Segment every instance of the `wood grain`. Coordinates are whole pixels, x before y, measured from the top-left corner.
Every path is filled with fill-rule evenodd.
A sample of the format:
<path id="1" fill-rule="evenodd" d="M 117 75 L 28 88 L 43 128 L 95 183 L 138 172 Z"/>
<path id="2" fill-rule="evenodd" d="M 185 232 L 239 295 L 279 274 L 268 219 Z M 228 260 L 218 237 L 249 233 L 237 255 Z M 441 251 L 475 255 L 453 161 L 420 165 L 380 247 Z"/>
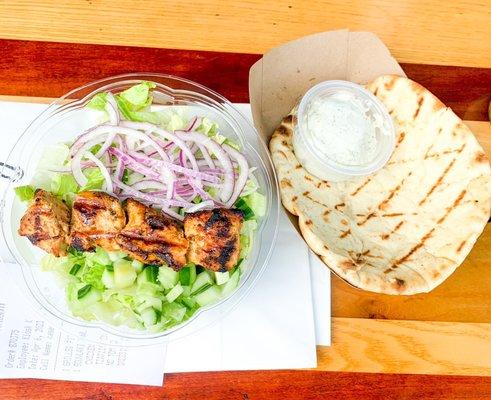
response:
<path id="1" fill-rule="evenodd" d="M 5 0 L 0 3 L 0 37 L 6 38 L 140 46 L 255 53 L 261 53 L 284 42 L 312 33 L 343 28 L 373 31 L 386 43 L 396 58 L 403 62 L 486 67 L 491 67 L 491 31 L 489 2 L 485 0 L 472 1 L 410 0 L 401 2 L 389 0 L 360 0 L 336 1 L 314 0 L 278 0 L 273 2 L 261 0 L 211 0 L 185 1 L 163 0 L 156 2 L 95 0 L 79 1 L 73 0 L 63 1 L 63 5 L 49 0 Z"/>
<path id="2" fill-rule="evenodd" d="M 318 347 L 318 369 L 332 371 L 435 374 L 491 376 L 491 324 L 473 323 L 373 320 L 352 318 L 332 318 L 332 347 Z"/>
<path id="3" fill-rule="evenodd" d="M 301 400 L 335 399 L 350 400 L 408 400 L 419 399 L 430 400 L 434 399 L 463 400 L 475 399 L 488 400 L 491 396 L 491 379 L 477 377 L 453 376 L 403 375 L 306 371 L 252 371 L 246 372 L 194 373 L 172 374 L 166 376 L 165 386 L 161 388 L 156 387 L 38 380 L 4 380 L 0 382 L 1 400 L 17 400 L 21 399 L 38 400 L 160 400 L 188 400 L 192 399 L 221 400 L 262 400 L 266 399 Z"/>
<path id="4" fill-rule="evenodd" d="M 48 97 L 58 97 L 72 89 L 94 80 L 113 75 L 131 72 L 156 72 L 173 74 L 197 81 L 215 90 L 234 102 L 248 102 L 248 72 L 251 65 L 261 57 L 256 54 L 237 54 L 218 52 L 211 52 L 130 47 L 21 41 L 15 40 L 0 40 L 0 94 L 5 95 Z M 424 85 L 462 118 L 469 120 L 488 120 L 488 104 L 491 99 L 491 68 L 476 68 L 411 64 L 401 64 L 409 77 Z"/>

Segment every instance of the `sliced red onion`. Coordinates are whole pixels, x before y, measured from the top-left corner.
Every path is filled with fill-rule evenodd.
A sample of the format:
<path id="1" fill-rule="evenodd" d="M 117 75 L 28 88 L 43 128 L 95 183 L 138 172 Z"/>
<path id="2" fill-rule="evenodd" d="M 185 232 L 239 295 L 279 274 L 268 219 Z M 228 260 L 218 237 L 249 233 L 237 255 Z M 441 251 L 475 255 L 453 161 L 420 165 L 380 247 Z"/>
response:
<path id="1" fill-rule="evenodd" d="M 245 157 L 239 152 L 232 147 L 226 144 L 221 145 L 229 155 L 236 160 L 239 166 L 239 175 L 236 181 L 233 193 L 231 197 L 226 204 L 226 208 L 231 208 L 239 196 L 247 181 L 249 173 L 248 163 Z"/>
<path id="2" fill-rule="evenodd" d="M 148 156 L 131 151 L 129 151 L 127 155 L 137 162 L 147 166 L 151 166 L 155 168 L 160 168 L 164 167 L 172 171 L 194 178 L 218 183 L 219 179 L 214 175 L 203 172 L 196 171 L 192 169 L 186 168 L 180 166 L 167 161 L 160 160 L 149 157 Z"/>
<path id="3" fill-rule="evenodd" d="M 100 170 L 104 178 L 106 187 L 106 191 L 110 194 L 114 194 L 112 181 L 109 173 L 107 169 L 100 160 L 95 157 L 89 150 L 88 152 L 86 152 L 84 156 L 95 164 Z"/>
<path id="4" fill-rule="evenodd" d="M 223 188 L 220 194 L 220 197 L 223 202 L 227 202 L 232 196 L 234 189 L 234 172 L 232 163 L 228 155 L 217 142 L 214 141 L 206 135 L 196 132 L 189 132 L 184 134 L 178 134 L 179 138 L 192 141 L 202 145 L 208 150 L 215 155 L 218 161 L 222 164 L 224 171 L 224 182 Z"/>
<path id="5" fill-rule="evenodd" d="M 72 173 L 78 185 L 83 186 L 87 185 L 87 179 L 82 171 L 82 159 L 86 152 L 88 152 L 94 146 L 99 143 L 100 139 L 99 137 L 95 137 L 88 141 L 83 144 L 77 151 L 73 156 L 71 163 L 71 167 Z"/>
<path id="6" fill-rule="evenodd" d="M 174 142 L 174 144 L 181 148 L 185 156 L 187 157 L 191 164 L 192 169 L 199 171 L 194 155 L 184 141 L 187 139 L 182 140 L 176 135 L 173 134 L 152 124 L 148 123 L 136 122 L 124 121 L 121 123 L 125 126 L 135 129 L 147 130 L 158 134 L 162 137 L 170 141 Z M 164 160 L 167 158 L 163 158 Z"/>
<path id="7" fill-rule="evenodd" d="M 122 189 L 126 193 L 131 195 L 136 198 L 142 199 L 142 200 L 169 207 L 188 207 L 189 203 L 175 200 L 170 200 L 162 198 L 159 196 L 154 196 L 150 194 L 141 192 L 136 190 L 120 181 L 113 180 L 114 185 Z"/>
<path id="8" fill-rule="evenodd" d="M 207 200 L 189 207 L 184 210 L 188 213 L 191 213 L 206 209 L 212 209 L 214 206 L 214 202 L 210 200 Z"/>
<path id="9" fill-rule="evenodd" d="M 150 178 L 156 179 L 160 179 L 160 174 L 157 172 L 136 161 L 130 156 L 124 153 L 120 150 L 116 148 L 112 147 L 108 150 L 110 154 L 115 156 L 124 163 L 126 167 L 142 174 Z"/>
<path id="10" fill-rule="evenodd" d="M 207 165 L 211 168 L 215 168 L 215 165 L 207 150 L 204 145 L 198 144 L 197 145 L 197 146 L 201 153 Z"/>
<path id="11" fill-rule="evenodd" d="M 109 118 L 109 124 L 112 125 L 118 125 L 120 121 L 120 117 L 118 108 L 116 100 L 111 92 L 107 92 L 106 102 L 107 100 L 105 109 L 108 114 Z"/>
<path id="12" fill-rule="evenodd" d="M 131 138 L 136 140 L 140 140 L 144 142 L 148 145 L 153 147 L 164 160 L 168 160 L 167 154 L 165 152 L 155 141 L 152 137 L 136 129 L 120 126 L 101 125 L 87 134 L 85 138 L 85 143 L 101 135 L 113 133 L 124 135 L 128 138 Z M 122 123 L 129 122 L 127 121 L 122 121 Z"/>
<path id="13" fill-rule="evenodd" d="M 158 194 L 162 194 L 167 191 L 162 190 L 166 188 L 166 186 L 160 181 L 148 179 L 144 179 L 131 185 L 132 188 L 139 191 L 144 190 L 154 189 L 157 190 L 161 190 L 162 193 Z"/>
<path id="14" fill-rule="evenodd" d="M 110 147 L 114 140 L 116 136 L 116 132 L 112 132 L 108 134 L 104 142 L 101 146 L 101 147 L 97 152 L 95 155 L 96 158 L 100 158 L 107 150 Z"/>
<path id="15" fill-rule="evenodd" d="M 93 137 L 92 136 L 91 134 L 102 126 L 104 125 L 100 124 L 90 128 L 84 132 L 79 136 L 78 137 L 71 146 L 70 148 L 69 155 L 71 159 L 74 155 L 80 148 L 88 139 L 89 136 Z"/>
<path id="16" fill-rule="evenodd" d="M 201 121 L 201 119 L 196 116 L 190 121 L 190 122 L 186 128 L 185 131 L 189 132 L 197 128 L 199 125 Z"/>

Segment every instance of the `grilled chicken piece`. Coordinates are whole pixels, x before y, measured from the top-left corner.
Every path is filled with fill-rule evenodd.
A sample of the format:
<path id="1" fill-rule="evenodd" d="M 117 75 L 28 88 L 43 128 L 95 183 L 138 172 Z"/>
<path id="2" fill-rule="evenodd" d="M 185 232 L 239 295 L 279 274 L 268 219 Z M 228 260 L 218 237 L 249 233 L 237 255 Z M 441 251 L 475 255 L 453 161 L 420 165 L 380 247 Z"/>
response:
<path id="1" fill-rule="evenodd" d="M 118 199 L 106 193 L 93 191 L 86 191 L 78 194 L 74 200 L 72 212 L 70 245 L 74 248 L 80 251 L 94 251 L 96 245 L 108 251 L 114 251 L 119 249 L 115 239 L 116 236 L 124 226 L 126 222 L 124 211 Z"/>
<path id="2" fill-rule="evenodd" d="M 186 264 L 186 254 L 188 247 L 188 242 L 184 235 L 183 229 L 177 222 L 158 211 L 132 199 L 128 199 L 125 206 L 128 218 L 128 223 L 117 237 L 117 241 L 122 251 L 126 252 L 133 258 L 147 264 L 152 264 L 161 265 L 166 264 L 176 270 L 178 270 Z"/>
<path id="3" fill-rule="evenodd" d="M 45 190 L 37 189 L 33 201 L 20 221 L 19 235 L 25 236 L 35 245 L 52 254 L 57 257 L 66 255 L 66 251 L 69 233 L 70 211 L 63 201 Z"/>
<path id="4" fill-rule="evenodd" d="M 215 209 L 207 211 L 203 211 L 187 214 L 184 219 L 184 227 L 185 235 L 189 242 L 188 261 L 200 265 L 205 268 L 214 271 L 224 272 L 231 269 L 237 264 L 240 252 L 240 232 L 243 220 L 243 214 L 240 210 L 230 209 Z"/>

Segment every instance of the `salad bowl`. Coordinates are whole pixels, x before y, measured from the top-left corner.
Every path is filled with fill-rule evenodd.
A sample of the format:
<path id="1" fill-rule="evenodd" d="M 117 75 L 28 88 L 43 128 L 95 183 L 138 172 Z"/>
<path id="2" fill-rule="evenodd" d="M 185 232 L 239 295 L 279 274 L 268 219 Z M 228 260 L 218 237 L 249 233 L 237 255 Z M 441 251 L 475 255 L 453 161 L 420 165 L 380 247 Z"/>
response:
<path id="1" fill-rule="evenodd" d="M 90 83 L 74 90 L 55 101 L 32 122 L 19 139 L 0 169 L 2 176 L 9 177 L 2 199 L 1 220 L 2 234 L 10 252 L 18 265 L 11 272 L 20 290 L 31 300 L 31 305 L 54 325 L 70 333 L 84 336 L 90 340 L 130 345 L 144 345 L 173 340 L 193 333 L 219 320 L 237 305 L 253 288 L 265 269 L 272 252 L 276 238 L 279 215 L 279 200 L 276 176 L 266 147 L 250 122 L 226 99 L 202 85 L 174 76 L 150 73 L 120 75 Z M 146 110 L 153 113 L 172 113 L 170 120 L 166 117 L 165 124 L 177 123 L 178 128 L 193 126 L 193 118 L 214 127 L 215 135 L 241 151 L 254 175 L 255 189 L 264 198 L 261 215 L 255 219 L 255 228 L 250 237 L 250 247 L 240 264 L 241 273 L 236 286 L 220 298 L 195 310 L 188 318 L 158 330 L 138 329 L 125 323 L 111 324 L 98 318 L 79 318 L 70 307 L 66 281 L 55 274 L 45 271 L 58 268 L 51 267 L 43 251 L 33 246 L 18 233 L 19 222 L 27 206 L 13 189 L 53 185 L 49 164 L 59 156 L 56 149 L 60 144 L 71 145 L 84 133 L 103 123 L 107 116 L 103 108 L 97 111 L 97 102 L 103 93 L 118 96 L 143 82 L 148 83 L 151 90 Z M 132 118 L 123 112 L 123 119 Z M 65 196 L 64 201 L 70 200 Z"/>

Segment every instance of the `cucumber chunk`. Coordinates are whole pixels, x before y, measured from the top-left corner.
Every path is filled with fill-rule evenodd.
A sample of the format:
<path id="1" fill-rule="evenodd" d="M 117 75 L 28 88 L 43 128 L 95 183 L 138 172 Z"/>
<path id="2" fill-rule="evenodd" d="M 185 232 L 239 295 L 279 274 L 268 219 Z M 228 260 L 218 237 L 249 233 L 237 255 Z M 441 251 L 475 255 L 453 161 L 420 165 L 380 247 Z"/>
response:
<path id="1" fill-rule="evenodd" d="M 192 294 L 197 292 L 200 288 L 208 284 L 209 285 L 213 284 L 213 282 L 210 276 L 207 271 L 203 271 L 197 275 L 196 279 L 194 283 L 191 288 L 191 292 Z"/>
<path id="2" fill-rule="evenodd" d="M 105 287 L 110 289 L 115 288 L 115 285 L 114 272 L 110 271 L 107 269 L 105 269 L 102 275 L 101 280 L 103 284 Z"/>
<path id="3" fill-rule="evenodd" d="M 211 286 L 206 290 L 194 296 L 193 297 L 196 302 L 201 306 L 204 306 L 212 303 L 217 301 L 221 296 L 221 292 L 220 289 L 215 286 Z"/>
<path id="4" fill-rule="evenodd" d="M 179 279 L 179 273 L 171 268 L 167 266 L 160 266 L 158 272 L 158 280 L 163 288 L 166 289 L 170 289 L 176 285 Z"/>
<path id="5" fill-rule="evenodd" d="M 217 285 L 221 285 L 225 283 L 229 280 L 230 276 L 228 271 L 224 272 L 215 272 L 215 280 Z"/>
<path id="6" fill-rule="evenodd" d="M 183 288 L 179 283 L 171 289 L 167 294 L 166 296 L 166 300 L 170 303 L 174 302 L 174 300 L 178 298 L 183 292 Z"/>
<path id="7" fill-rule="evenodd" d="M 122 259 L 115 262 L 113 266 L 114 268 L 114 276 L 115 288 L 122 289 L 131 286 L 137 277 L 137 275 L 130 261 Z"/>
<path id="8" fill-rule="evenodd" d="M 154 325 L 158 322 L 158 314 L 157 312 L 154 308 L 150 307 L 142 311 L 140 315 L 142 320 L 145 327 L 148 327 Z"/>
<path id="9" fill-rule="evenodd" d="M 240 277 L 240 271 L 238 268 L 230 277 L 230 278 L 222 287 L 221 285 L 221 290 L 222 296 L 228 296 L 238 285 Z"/>

